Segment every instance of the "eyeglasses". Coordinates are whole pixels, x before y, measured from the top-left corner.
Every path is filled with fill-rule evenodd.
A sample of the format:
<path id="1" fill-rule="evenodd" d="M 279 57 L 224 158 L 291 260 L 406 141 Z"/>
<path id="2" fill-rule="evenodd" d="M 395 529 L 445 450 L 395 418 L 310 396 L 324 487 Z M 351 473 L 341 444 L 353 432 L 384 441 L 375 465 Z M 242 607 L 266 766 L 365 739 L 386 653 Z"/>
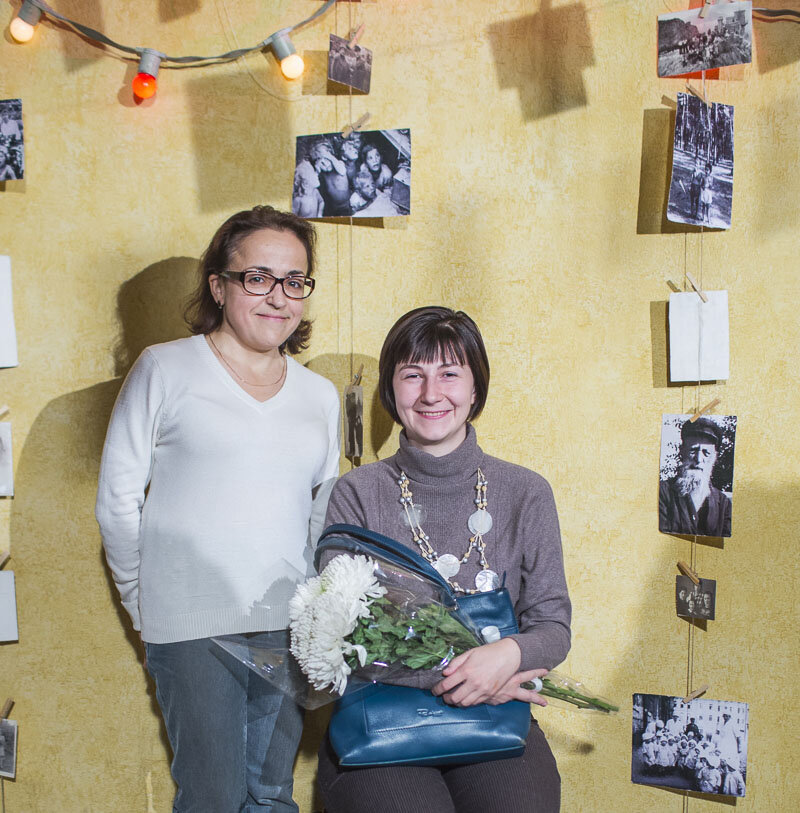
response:
<path id="1" fill-rule="evenodd" d="M 280 278 L 273 275 L 261 269 L 246 269 L 240 272 L 228 271 L 220 272 L 220 276 L 240 282 L 248 294 L 259 296 L 265 296 L 272 292 L 276 285 L 280 284 L 286 297 L 297 300 L 309 297 L 314 290 L 315 280 L 311 277 L 294 274 Z"/>

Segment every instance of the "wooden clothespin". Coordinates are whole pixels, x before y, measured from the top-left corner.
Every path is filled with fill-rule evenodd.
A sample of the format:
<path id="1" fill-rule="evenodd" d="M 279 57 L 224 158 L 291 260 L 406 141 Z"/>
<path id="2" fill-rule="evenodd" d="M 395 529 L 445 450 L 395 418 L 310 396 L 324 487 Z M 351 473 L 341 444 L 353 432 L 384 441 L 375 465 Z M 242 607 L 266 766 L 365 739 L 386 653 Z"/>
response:
<path id="1" fill-rule="evenodd" d="M 10 712 L 14 704 L 13 698 L 8 697 L 0 712 L 0 720 L 5 720 Z"/>
<path id="2" fill-rule="evenodd" d="M 695 88 L 694 86 L 687 82 L 686 88 L 692 95 L 701 100 L 707 107 L 709 104 L 705 95 L 705 94 Z"/>
<path id="3" fill-rule="evenodd" d="M 712 0 L 704 0 L 704 3 L 699 13 L 699 18 L 705 18 L 709 8 L 712 3 Z"/>
<path id="4" fill-rule="evenodd" d="M 0 570 L 10 558 L 10 552 L 6 551 L 0 551 Z"/>
<path id="5" fill-rule="evenodd" d="M 685 275 L 692 287 L 699 296 L 704 303 L 708 303 L 708 297 L 696 281 L 689 272 L 686 272 Z"/>
<path id="6" fill-rule="evenodd" d="M 713 409 L 721 402 L 721 398 L 716 398 L 701 408 L 694 414 L 689 419 L 690 423 L 693 423 L 706 412 L 707 412 Z"/>
<path id="7" fill-rule="evenodd" d="M 342 137 L 347 138 L 355 131 L 360 130 L 369 119 L 371 114 L 366 111 L 356 122 L 348 124 L 341 132 Z"/>
<path id="8" fill-rule="evenodd" d="M 688 703 L 697 698 L 703 694 L 708 690 L 709 686 L 708 684 L 703 684 L 697 689 L 693 691 L 688 695 L 684 698 L 684 702 Z"/>
<path id="9" fill-rule="evenodd" d="M 700 579 L 691 567 L 680 559 L 677 563 L 678 569 L 686 576 L 696 585 L 700 585 Z"/>
<path id="10" fill-rule="evenodd" d="M 670 290 L 675 293 L 679 293 L 681 292 L 679 287 L 672 281 L 667 279 L 666 283 Z"/>
<path id="11" fill-rule="evenodd" d="M 352 384 L 354 386 L 359 385 L 361 381 L 362 376 L 364 367 L 363 362 L 359 368 L 353 379 Z"/>
<path id="12" fill-rule="evenodd" d="M 4 405 L 0 406 L 0 418 L 3 418 L 6 414 L 10 412 L 10 409 L 8 405 Z"/>
<path id="13" fill-rule="evenodd" d="M 357 44 L 365 29 L 365 23 L 363 23 L 355 30 L 350 32 L 350 38 L 348 44 L 348 48 L 353 49 Z"/>

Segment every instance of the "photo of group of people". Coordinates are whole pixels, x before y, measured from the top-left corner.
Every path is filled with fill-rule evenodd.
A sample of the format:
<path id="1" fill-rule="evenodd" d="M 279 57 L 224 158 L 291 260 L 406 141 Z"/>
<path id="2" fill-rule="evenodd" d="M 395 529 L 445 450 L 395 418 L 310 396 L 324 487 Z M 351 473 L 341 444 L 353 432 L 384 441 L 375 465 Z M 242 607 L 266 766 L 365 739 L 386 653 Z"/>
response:
<path id="1" fill-rule="evenodd" d="M 708 105 L 694 95 L 678 93 L 676 122 L 674 135 L 672 172 L 667 213 L 667 220 L 693 225 L 725 229 L 731 226 L 734 156 L 733 125 L 733 106 L 715 103 Z"/>
<path id="2" fill-rule="evenodd" d="M 4 719 L 0 721 L 0 777 L 14 778 L 16 770 L 17 730 L 17 722 L 12 720 Z"/>
<path id="3" fill-rule="evenodd" d="M 659 502 L 659 530 L 664 533 L 717 537 L 731 537 L 732 498 L 736 416 L 701 416 L 692 422 L 690 415 L 663 415 L 662 422 Z"/>
<path id="4" fill-rule="evenodd" d="M 691 618 L 713 620 L 715 616 L 715 606 L 716 580 L 700 579 L 699 584 L 695 584 L 688 576 L 678 575 L 676 579 L 676 611 L 678 616 Z"/>
<path id="5" fill-rule="evenodd" d="M 328 62 L 328 78 L 333 81 L 356 89 L 366 94 L 370 89 L 372 66 L 372 51 L 357 44 L 350 48 L 348 40 L 330 33 L 330 40 Z"/>
<path id="6" fill-rule="evenodd" d="M 704 16 L 700 15 L 700 8 L 658 16 L 658 74 L 661 78 L 739 64 L 752 62 L 752 9 L 750 0 L 746 2 L 718 3 L 706 6 Z"/>
<path id="7" fill-rule="evenodd" d="M 22 116 L 22 104 L 21 99 L 0 100 L 0 181 L 18 180 L 24 178 L 24 142 Z"/>
<path id="8" fill-rule="evenodd" d="M 409 128 L 360 132 L 356 131 L 345 137 L 339 132 L 296 137 L 296 162 L 292 203 L 292 212 L 306 218 L 333 217 L 372 217 L 377 218 L 408 215 L 410 211 L 411 165 L 411 141 Z"/>
<path id="9" fill-rule="evenodd" d="M 749 711 L 747 703 L 699 699 L 686 702 L 680 697 L 645 694 L 633 694 L 632 750 L 632 781 L 640 784 L 657 785 L 712 794 L 744 797 L 746 788 Z"/>

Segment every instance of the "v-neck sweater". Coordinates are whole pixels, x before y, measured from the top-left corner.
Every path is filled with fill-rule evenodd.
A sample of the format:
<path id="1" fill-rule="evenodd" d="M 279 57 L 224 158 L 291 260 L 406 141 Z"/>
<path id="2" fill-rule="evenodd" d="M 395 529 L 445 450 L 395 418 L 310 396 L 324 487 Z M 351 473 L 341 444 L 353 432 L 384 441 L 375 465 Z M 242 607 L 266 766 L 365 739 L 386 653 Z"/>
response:
<path id="1" fill-rule="evenodd" d="M 466 438 L 452 453 L 437 457 L 410 445 L 404 431 L 399 434 L 399 451 L 388 459 L 356 468 L 338 479 L 329 501 L 326 522 L 355 524 L 388 535 L 419 554 L 401 502 L 398 480 L 403 471 L 408 478 L 414 504 L 421 507 L 421 525 L 437 554 L 451 553 L 461 560 L 469 543 L 468 518 L 475 509 L 477 471 L 481 470 L 487 481 L 487 509 L 492 518 L 492 528 L 484 536 L 487 564 L 508 587 L 521 632 L 513 636 L 522 651 L 521 670 L 539 668 L 553 669 L 569 652 L 571 609 L 564 572 L 559 525 L 552 489 L 544 478 L 531 470 L 485 454 L 478 445 L 474 428 L 468 424 Z M 478 552 L 474 551 L 452 579 L 465 588 L 475 588 L 474 578 L 481 569 Z"/>
<path id="2" fill-rule="evenodd" d="M 284 383 L 277 395 L 261 403 L 235 383 L 201 335 L 148 347 L 134 364 L 123 385 L 112 414 L 102 457 L 96 511 L 107 558 L 124 606 L 146 642 L 166 643 L 232 633 L 282 629 L 288 625 L 288 602 L 298 577 L 303 578 L 310 570 L 309 524 L 312 511 L 312 490 L 339 475 L 339 397 L 333 384 L 288 357 Z"/>

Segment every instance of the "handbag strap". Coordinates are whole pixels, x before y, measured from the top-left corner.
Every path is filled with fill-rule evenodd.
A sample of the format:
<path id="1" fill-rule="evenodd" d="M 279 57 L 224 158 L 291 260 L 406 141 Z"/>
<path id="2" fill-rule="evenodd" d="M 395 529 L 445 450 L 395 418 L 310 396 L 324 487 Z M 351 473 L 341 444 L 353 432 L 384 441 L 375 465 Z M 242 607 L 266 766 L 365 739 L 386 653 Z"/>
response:
<path id="1" fill-rule="evenodd" d="M 451 587 L 436 569 L 420 555 L 390 537 L 358 526 L 346 524 L 333 524 L 323 531 L 316 549 L 314 560 L 315 567 L 318 571 L 322 552 L 331 548 L 337 548 L 368 555 L 378 555 L 413 572 L 436 585 L 447 599 L 451 606 L 456 604 L 456 597 Z"/>

